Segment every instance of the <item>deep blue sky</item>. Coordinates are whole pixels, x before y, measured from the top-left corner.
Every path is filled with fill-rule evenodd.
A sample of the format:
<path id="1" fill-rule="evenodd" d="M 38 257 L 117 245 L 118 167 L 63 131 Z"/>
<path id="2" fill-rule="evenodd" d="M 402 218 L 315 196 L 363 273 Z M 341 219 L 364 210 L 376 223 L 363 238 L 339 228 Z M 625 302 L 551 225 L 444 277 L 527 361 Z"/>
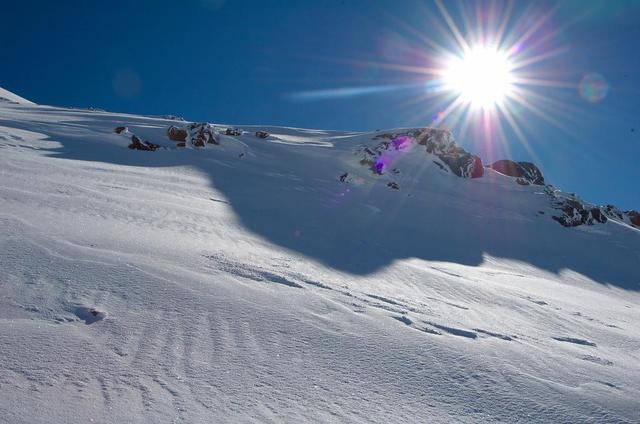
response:
<path id="1" fill-rule="evenodd" d="M 0 86 L 38 103 L 69 106 L 92 106 L 118 111 L 146 114 L 176 114 L 191 120 L 241 124 L 266 124 L 344 130 L 358 130 L 431 125 L 433 115 L 444 108 L 443 100 L 436 97 L 420 99 L 429 77 L 387 68 L 379 64 L 426 66 L 431 52 L 420 37 L 451 47 L 436 22 L 445 23 L 432 1 L 325 0 L 321 1 L 261 0 L 107 1 L 2 1 L 0 33 Z M 509 147 L 451 125 L 461 145 L 480 154 L 485 162 L 508 156 L 517 160 L 533 160 L 542 168 L 548 181 L 567 191 L 575 191 L 591 202 L 616 204 L 624 208 L 640 208 L 640 191 L 637 174 L 640 155 L 640 1 L 600 1 L 574 0 L 563 2 L 515 3 L 507 29 L 522 35 L 544 16 L 548 17 L 529 41 L 531 57 L 553 51 L 557 54 L 526 69 L 530 76 L 562 82 L 560 87 L 531 87 L 535 94 L 554 103 L 539 108 L 557 123 L 553 123 L 520 106 L 511 108 L 531 148 L 527 150 L 504 121 Z M 589 73 L 600 73 L 608 84 L 607 96 L 592 104 L 579 94 L 578 83 Z M 490 2 L 443 2 L 457 25 L 463 27 L 463 11 L 475 23 L 478 16 L 488 13 Z M 300 92 L 367 86 L 366 92 L 351 96 L 300 98 Z M 367 93 L 368 88 L 403 84 L 412 86 Z M 496 10 L 506 10 L 507 3 L 494 1 Z"/>

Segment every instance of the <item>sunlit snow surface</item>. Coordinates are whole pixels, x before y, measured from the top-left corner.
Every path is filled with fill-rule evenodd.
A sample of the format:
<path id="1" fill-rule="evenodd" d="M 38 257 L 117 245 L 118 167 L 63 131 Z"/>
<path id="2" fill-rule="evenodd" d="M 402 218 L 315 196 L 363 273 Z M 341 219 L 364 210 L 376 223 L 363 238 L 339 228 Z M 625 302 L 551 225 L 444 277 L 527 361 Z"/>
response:
<path id="1" fill-rule="evenodd" d="M 443 172 L 410 149 L 394 166 L 402 167 L 399 175 L 376 176 L 357 163 L 356 148 L 376 135 L 281 128 L 245 127 L 245 136 L 221 138 L 221 146 L 178 150 L 166 138 L 165 129 L 175 121 L 149 117 L 6 103 L 0 103 L 0 423 L 251 422 L 640 422 L 640 232 L 617 222 L 568 230 L 549 218 L 553 212 L 540 186 L 518 186 L 512 179 L 488 170 L 483 178 L 467 180 Z M 150 152 L 128 150 L 128 139 L 112 131 L 122 124 L 146 140 L 171 148 Z M 278 139 L 262 140 L 252 133 L 264 128 Z M 400 191 L 385 186 L 390 177 L 400 184 Z M 348 184 L 337 180 L 346 171 L 350 175 Z"/>

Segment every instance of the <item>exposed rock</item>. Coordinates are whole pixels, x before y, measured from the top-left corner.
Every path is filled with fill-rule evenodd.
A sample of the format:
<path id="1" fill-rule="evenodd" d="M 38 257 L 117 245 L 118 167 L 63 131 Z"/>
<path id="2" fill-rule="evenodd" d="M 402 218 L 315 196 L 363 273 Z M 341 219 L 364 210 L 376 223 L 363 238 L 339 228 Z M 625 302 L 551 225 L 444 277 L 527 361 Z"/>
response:
<path id="1" fill-rule="evenodd" d="M 119 126 L 114 129 L 115 133 L 120 134 L 124 133 L 128 131 L 128 128 L 125 126 Z"/>
<path id="2" fill-rule="evenodd" d="M 177 142 L 185 142 L 187 138 L 188 134 L 187 130 L 183 128 L 181 128 L 174 126 L 170 126 L 167 130 L 167 135 L 170 140 Z"/>
<path id="3" fill-rule="evenodd" d="M 604 207 L 604 208 L 603 212 L 608 216 L 613 219 L 625 220 L 624 219 L 624 215 L 622 211 L 621 211 L 616 207 L 613 205 L 609 204 Z"/>
<path id="4" fill-rule="evenodd" d="M 268 132 L 264 131 L 258 131 L 255 133 L 256 137 L 264 139 L 268 138 L 271 135 Z"/>
<path id="5" fill-rule="evenodd" d="M 607 217 L 601 212 L 599 208 L 595 207 L 590 209 L 590 213 L 592 218 L 598 222 L 602 223 L 606 223 L 607 221 Z"/>
<path id="6" fill-rule="evenodd" d="M 203 147 L 207 144 L 219 145 L 220 143 L 218 139 L 215 134 L 214 129 L 210 124 L 206 123 L 194 123 L 189 126 L 189 128 L 191 131 L 191 142 L 193 146 L 198 147 Z"/>
<path id="7" fill-rule="evenodd" d="M 441 155 L 437 156 L 444 162 L 445 162 L 454 174 L 460 177 L 469 178 L 479 178 L 483 176 L 484 172 L 484 168 L 481 160 L 479 157 L 463 151 L 464 152 L 457 154 Z"/>
<path id="8" fill-rule="evenodd" d="M 392 181 L 387 183 L 387 187 L 397 190 L 401 189 L 400 188 L 399 184 L 395 182 Z"/>
<path id="9" fill-rule="evenodd" d="M 450 131 L 430 128 L 426 128 L 418 131 L 414 130 L 411 134 L 415 139 L 417 143 L 426 147 L 427 152 L 437 155 L 449 168 L 456 176 L 467 178 L 479 178 L 483 176 L 484 172 L 484 167 L 480 157 L 470 154 L 460 147 L 456 145 L 454 138 Z"/>
<path id="10" fill-rule="evenodd" d="M 228 128 L 227 128 L 225 132 L 225 135 L 230 136 L 241 136 L 243 131 L 235 128 L 230 128 L 232 127 Z"/>
<path id="11" fill-rule="evenodd" d="M 603 223 L 607 223 L 607 218 L 600 208 L 586 205 L 576 198 L 568 198 L 564 197 L 560 198 L 555 195 L 555 203 L 556 209 L 562 211 L 562 214 L 553 216 L 551 217 L 565 227 L 573 227 L 586 224 L 587 225 L 594 225 L 595 222 Z"/>
<path id="12" fill-rule="evenodd" d="M 383 134 L 379 134 L 373 137 L 374 140 L 381 139 L 389 139 L 389 140 L 395 137 L 395 135 L 394 134 L 387 133 Z"/>
<path id="13" fill-rule="evenodd" d="M 626 212 L 631 224 L 637 227 L 640 227 L 640 212 L 633 210 L 631 210 Z"/>
<path id="14" fill-rule="evenodd" d="M 389 166 L 385 151 L 408 151 L 414 143 L 425 146 L 427 152 L 437 156 L 455 175 L 466 178 L 478 178 L 483 176 L 484 168 L 480 158 L 467 152 L 456 144 L 450 131 L 431 128 L 423 128 L 421 129 L 413 129 L 400 133 L 386 133 L 374 135 L 373 140 L 384 140 L 374 147 L 364 146 L 360 152 L 365 156 L 361 159 L 360 163 L 370 168 L 374 174 L 383 175 Z M 445 165 L 439 162 L 435 162 L 441 169 L 446 170 Z"/>
<path id="15" fill-rule="evenodd" d="M 389 133 L 379 133 L 372 138 L 379 141 L 377 145 L 362 145 L 356 153 L 361 155 L 360 164 L 368 168 L 376 175 L 397 173 L 396 161 L 405 154 L 418 154 L 417 146 L 423 146 L 428 154 L 426 158 L 433 161 L 441 170 L 450 171 L 457 176 L 465 178 L 476 178 L 484 176 L 484 168 L 480 158 L 466 151 L 456 144 L 452 134 L 447 130 L 425 128 Z M 532 163 L 507 160 L 499 160 L 489 166 L 498 172 L 514 178 L 516 183 L 523 186 L 534 185 L 544 186 L 544 191 L 550 198 L 555 212 L 548 215 L 554 220 L 567 227 L 586 225 L 606 224 L 609 218 L 640 228 L 640 211 L 622 211 L 611 205 L 599 206 L 582 201 L 574 194 L 561 192 L 550 185 L 545 186 L 544 176 L 538 167 Z M 389 180 L 387 187 L 399 190 L 399 184 Z M 538 211 L 538 215 L 546 215 L 544 211 Z"/>
<path id="16" fill-rule="evenodd" d="M 634 210 L 630 210 L 624 211 L 619 209 L 615 206 L 609 204 L 602 208 L 602 213 L 611 219 L 618 220 L 627 224 L 635 227 L 640 228 L 640 212 Z"/>
<path id="17" fill-rule="evenodd" d="M 184 121 L 185 121 L 183 117 L 178 116 L 174 115 L 162 115 L 161 118 L 169 120 Z"/>
<path id="18" fill-rule="evenodd" d="M 426 147 L 427 152 L 439 155 L 455 155 L 464 152 L 464 150 L 457 146 L 453 136 L 450 131 L 433 129 L 434 128 L 426 128 L 416 132 L 415 130 L 412 134 L 418 144 L 427 146 Z"/>
<path id="19" fill-rule="evenodd" d="M 342 174 L 339 178 L 340 182 L 346 182 L 347 176 L 348 178 L 348 173 L 346 173 Z"/>
<path id="20" fill-rule="evenodd" d="M 128 146 L 130 149 L 148 151 L 153 151 L 157 150 L 159 146 L 155 144 L 149 142 L 143 141 L 138 137 L 134 134 L 131 139 L 132 143 Z"/>
<path id="21" fill-rule="evenodd" d="M 517 162 L 509 160 L 500 160 L 493 163 L 490 167 L 498 172 L 511 177 L 523 178 L 532 184 L 539 185 L 545 185 L 543 174 L 535 164 L 528 162 Z"/>

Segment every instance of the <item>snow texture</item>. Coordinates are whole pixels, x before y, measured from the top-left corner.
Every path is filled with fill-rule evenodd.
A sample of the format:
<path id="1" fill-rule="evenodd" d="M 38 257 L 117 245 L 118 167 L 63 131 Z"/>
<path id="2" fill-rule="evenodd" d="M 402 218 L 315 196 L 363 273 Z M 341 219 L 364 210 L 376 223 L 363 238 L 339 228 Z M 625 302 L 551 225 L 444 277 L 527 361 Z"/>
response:
<path id="1" fill-rule="evenodd" d="M 0 423 L 56 423 L 367 422 L 404 423 L 497 422 L 638 423 L 640 383 L 640 231 L 619 220 L 567 229 L 550 218 L 557 211 L 544 186 L 514 184 L 514 179 L 487 168 L 481 178 L 459 178 L 417 143 L 404 144 L 390 155 L 384 174 L 361 164 L 363 148 L 379 144 L 378 134 L 240 125 L 241 135 L 225 136 L 227 125 L 210 125 L 220 144 L 178 147 L 166 135 L 175 120 L 0 101 Z M 132 134 L 159 147 L 156 151 L 130 150 Z M 270 133 L 266 140 L 255 135 L 257 130 Z"/>

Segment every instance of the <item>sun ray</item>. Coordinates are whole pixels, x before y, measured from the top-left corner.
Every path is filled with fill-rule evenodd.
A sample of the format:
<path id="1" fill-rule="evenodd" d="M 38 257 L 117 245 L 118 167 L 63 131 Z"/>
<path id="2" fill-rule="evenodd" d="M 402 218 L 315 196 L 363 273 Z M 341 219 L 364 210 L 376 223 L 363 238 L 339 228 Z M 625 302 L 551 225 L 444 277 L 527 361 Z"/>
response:
<path id="1" fill-rule="evenodd" d="M 508 50 L 511 51 L 515 48 L 519 49 L 519 46 L 523 45 L 526 41 L 530 39 L 551 17 L 555 11 L 552 10 L 547 13 L 537 20 L 534 23 L 524 34 L 517 39 Z"/>
<path id="2" fill-rule="evenodd" d="M 504 13 L 500 24 L 495 33 L 496 43 L 499 46 L 501 46 L 505 35 L 507 26 L 510 20 L 512 11 L 514 6 L 514 0 L 509 0 L 507 3 L 507 7 Z"/>
<path id="3" fill-rule="evenodd" d="M 528 86 L 549 87 L 564 88 L 568 88 L 572 89 L 576 87 L 576 84 L 572 82 L 561 81 L 546 79 L 542 79 L 519 74 L 519 75 L 513 77 L 513 81 L 514 85 L 521 86 Z"/>
<path id="4" fill-rule="evenodd" d="M 459 46 L 462 51 L 466 51 L 470 48 L 466 41 L 462 36 L 457 26 L 451 17 L 445 6 L 443 5 L 441 0 L 436 0 L 435 2 L 439 10 L 458 43 Z"/>
<path id="5" fill-rule="evenodd" d="M 379 58 L 363 56 L 345 59 L 325 59 L 338 63 L 381 71 L 389 79 L 384 82 L 376 76 L 377 84 L 352 87 L 342 87 L 299 93 L 303 97 L 315 100 L 327 97 L 339 98 L 380 93 L 402 94 L 402 100 L 396 100 L 396 106 L 410 123 L 429 123 L 434 126 L 452 128 L 463 141 L 471 133 L 481 150 L 493 155 L 499 152 L 511 153 L 514 143 L 507 140 L 515 136 L 515 145 L 521 145 L 530 157 L 535 157 L 533 146 L 527 139 L 527 134 L 532 134 L 531 119 L 525 119 L 526 114 L 532 114 L 564 132 L 570 132 L 565 118 L 578 115 L 557 95 L 565 90 L 576 90 L 576 83 L 563 78 L 561 69 L 552 74 L 547 64 L 567 52 L 567 46 L 556 44 L 555 40 L 562 29 L 552 24 L 558 5 L 542 14 L 534 3 L 519 9 L 516 16 L 516 0 L 477 2 L 456 1 L 459 10 L 450 10 L 444 0 L 435 0 L 437 14 L 422 4 L 417 5 L 417 10 L 432 32 L 430 36 L 419 28 L 388 13 L 388 21 L 397 32 L 391 39 L 395 43 L 398 39 L 402 55 L 383 55 Z"/>
<path id="6" fill-rule="evenodd" d="M 432 53 L 439 55 L 446 55 L 448 52 L 446 48 L 432 39 L 428 37 L 423 33 L 416 28 L 407 23 L 406 21 L 402 20 L 391 13 L 385 13 L 386 18 L 392 21 L 394 27 L 402 29 L 417 39 L 422 45 L 427 46 L 432 49 Z M 429 54 L 425 52 L 423 53 L 426 57 Z"/>
<path id="7" fill-rule="evenodd" d="M 503 125 L 503 119 L 496 119 L 496 126 L 500 135 L 498 138 L 498 142 L 503 149 L 506 157 L 513 157 L 511 146 L 505 133 Z M 497 115 L 501 113 L 499 108 L 496 108 L 496 113 Z M 497 156 L 494 152 L 491 156 L 494 158 Z M 493 144 L 490 144 L 490 147 L 494 147 Z"/>
<path id="8" fill-rule="evenodd" d="M 566 52 L 566 48 L 560 47 L 536 56 L 521 59 L 514 62 L 514 70 L 517 70 L 523 68 L 532 64 L 540 62 L 544 60 L 547 60 L 551 58 L 556 57 Z"/>
<path id="9" fill-rule="evenodd" d="M 557 128 L 562 130 L 569 133 L 569 129 L 566 126 L 543 110 L 538 107 L 532 102 L 527 100 L 526 96 L 522 95 L 523 90 L 520 90 L 520 92 L 515 92 L 511 94 L 510 98 L 536 115 L 542 118 L 553 125 Z"/>
<path id="10" fill-rule="evenodd" d="M 527 139 L 527 138 L 510 111 L 506 108 L 499 106 L 498 109 L 505 118 L 510 127 L 522 145 L 525 149 L 532 157 L 537 159 L 537 156 L 534 151 Z"/>

